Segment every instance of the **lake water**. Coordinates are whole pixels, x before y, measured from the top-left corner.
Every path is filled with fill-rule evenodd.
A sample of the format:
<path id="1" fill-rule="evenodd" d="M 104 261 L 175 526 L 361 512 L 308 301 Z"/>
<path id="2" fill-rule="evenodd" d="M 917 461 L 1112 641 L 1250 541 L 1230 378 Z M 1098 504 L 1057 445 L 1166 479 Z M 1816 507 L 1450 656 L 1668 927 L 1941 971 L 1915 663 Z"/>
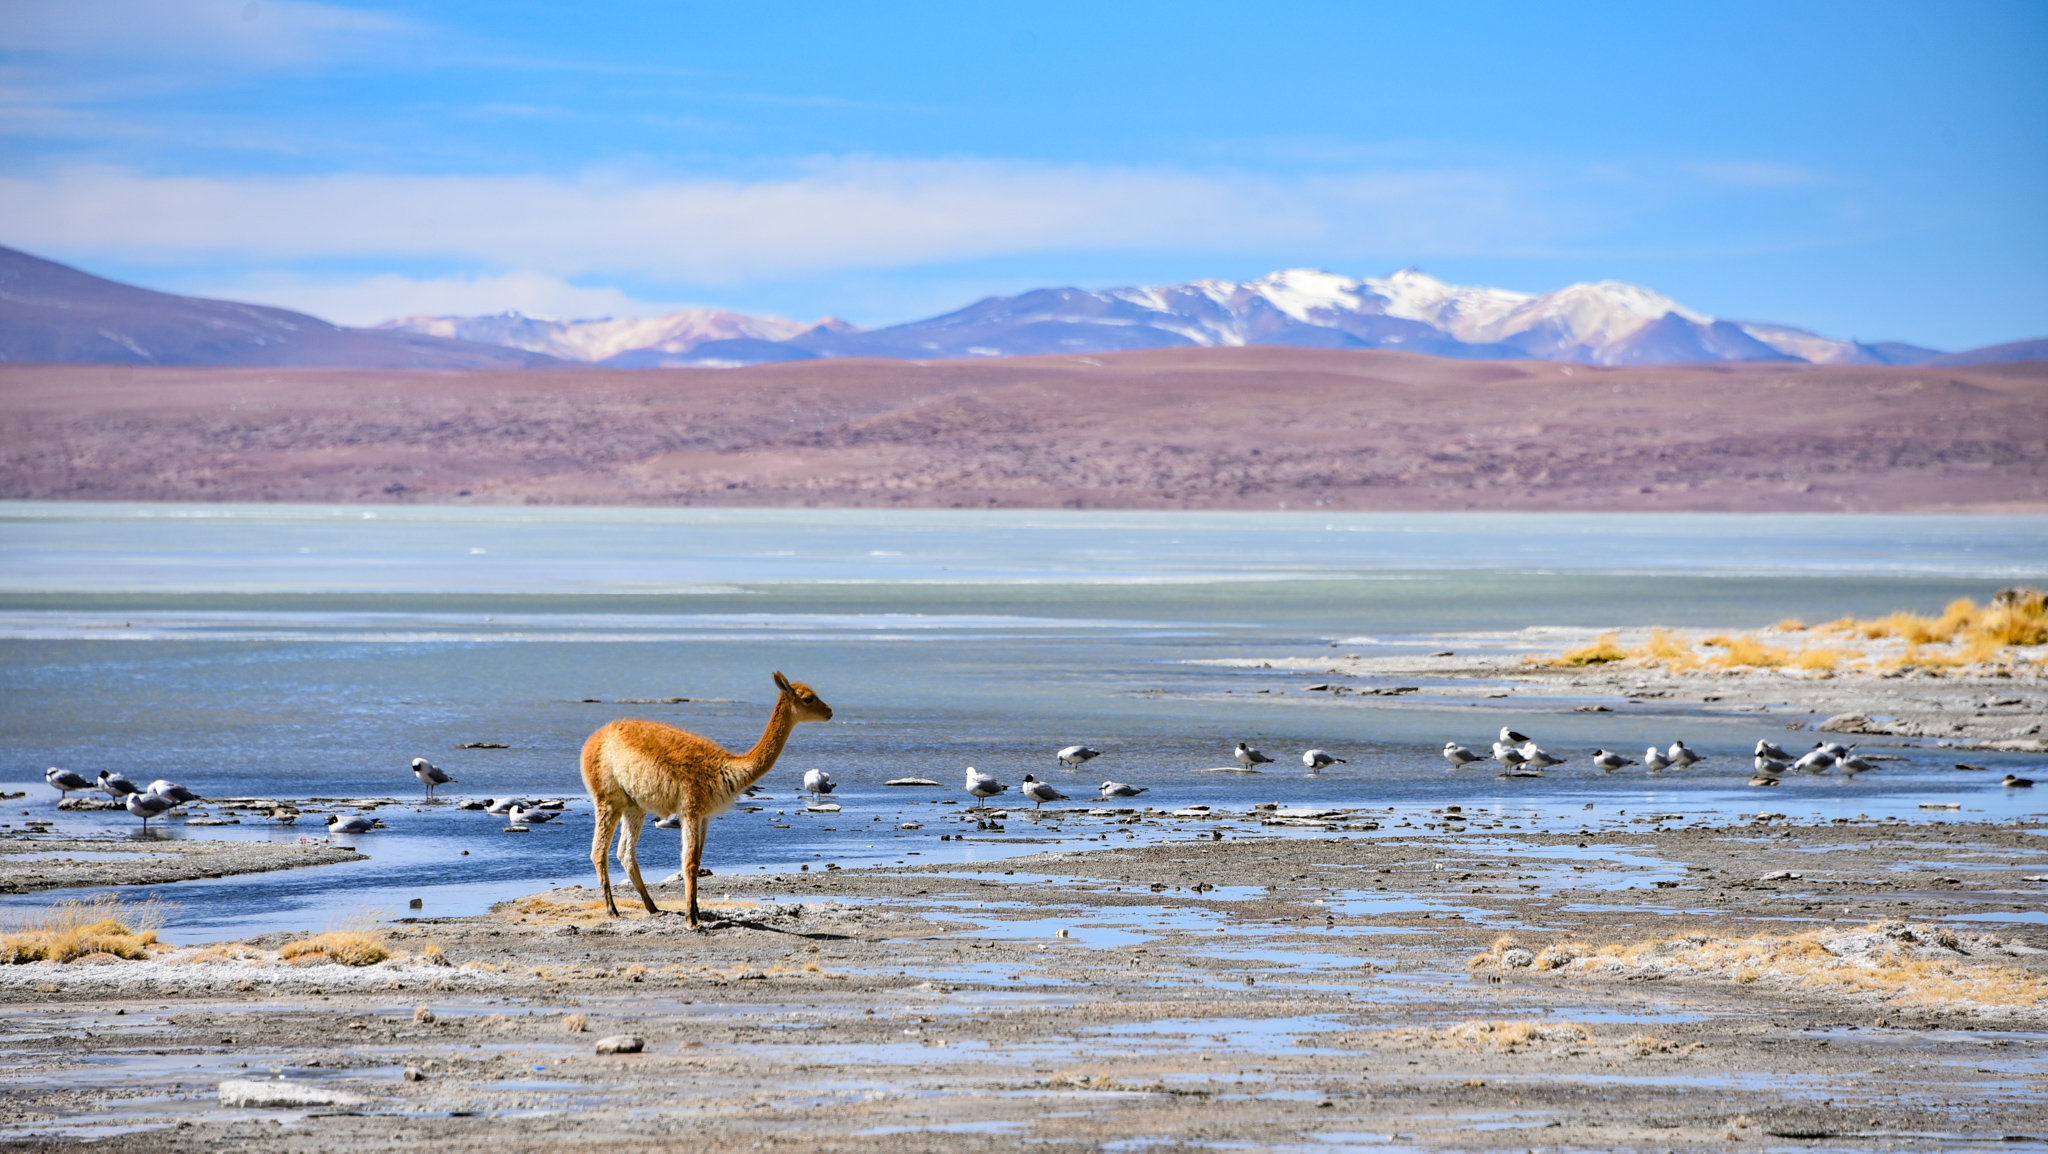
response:
<path id="1" fill-rule="evenodd" d="M 1629 812 L 1724 818 L 1765 805 L 1803 820 L 1860 814 L 1925 819 L 1921 801 L 1960 801 L 1968 818 L 2021 816 L 2042 806 L 1993 787 L 1997 775 L 2040 758 L 1983 754 L 1991 782 L 1962 782 L 1933 748 L 1857 780 L 1799 779 L 1763 796 L 1742 786 L 1753 741 L 1788 738 L 1782 717 L 1706 715 L 1671 706 L 1597 715 L 1421 695 L 1338 702 L 1301 694 L 1301 676 L 1188 664 L 1192 659 L 1313 653 L 1343 639 L 1345 653 L 1399 654 L 1457 633 L 1461 651 L 1509 643 L 1500 635 L 1531 625 L 1755 625 L 1920 608 L 2048 577 L 2048 517 L 1187 513 L 429 508 L 0 503 L 0 780 L 30 796 L 0 813 L 57 819 L 63 831 L 139 838 L 127 813 L 56 813 L 44 766 L 174 779 L 210 796 L 419 798 L 409 759 L 425 755 L 459 778 L 444 797 L 554 796 L 573 799 L 568 817 L 523 835 L 449 804 L 382 808 L 389 829 L 355 838 L 368 863 L 152 888 L 180 903 L 173 940 L 325 925 L 363 910 L 460 914 L 554 883 L 588 881 L 590 820 L 575 762 L 583 738 L 607 719 L 646 715 L 745 748 L 766 720 L 775 669 L 812 685 L 837 711 L 835 723 L 800 727 L 764 787 L 772 799 L 715 821 L 706 858 L 713 895 L 728 876 L 836 865 L 909 864 L 1128 843 L 1107 819 L 1066 817 L 1055 832 L 1013 810 L 1002 834 L 961 825 L 958 781 L 969 763 L 1013 783 L 1030 771 L 1082 800 L 1106 777 L 1149 787 L 1137 806 L 1374 806 L 1389 826 L 1450 802 L 1524 828 L 1628 829 Z M 1477 742 L 1509 723 L 1574 761 L 1539 781 L 1447 774 L 1436 752 L 1446 738 Z M 1584 753 L 1680 738 L 1712 759 L 1688 775 L 1593 775 Z M 807 814 L 794 783 L 811 766 L 837 777 L 839 814 Z M 258 826 L 188 827 L 172 821 L 161 837 L 306 837 L 319 832 Z M 1258 776 L 1211 773 L 1241 738 L 1282 759 Z M 676 869 L 677 836 L 655 830 L 642 843 L 650 878 Z M 1080 741 L 1106 751 L 1081 771 L 1059 771 L 1052 751 Z M 1296 759 L 1314 745 L 1349 761 L 1312 777 Z M 945 791 L 883 787 L 889 777 L 937 778 Z M 1171 825 L 1138 828 L 1133 840 L 1196 836 Z M 1277 832 L 1238 821 L 1229 836 Z"/>

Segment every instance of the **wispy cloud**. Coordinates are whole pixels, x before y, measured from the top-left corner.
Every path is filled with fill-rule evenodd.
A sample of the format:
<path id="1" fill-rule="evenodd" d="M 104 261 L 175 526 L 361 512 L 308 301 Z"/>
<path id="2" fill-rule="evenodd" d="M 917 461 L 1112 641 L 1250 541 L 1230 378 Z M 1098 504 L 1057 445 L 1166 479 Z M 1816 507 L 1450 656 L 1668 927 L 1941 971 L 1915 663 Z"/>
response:
<path id="1" fill-rule="evenodd" d="M 482 315 L 512 310 L 528 315 L 569 319 L 659 315 L 689 306 L 688 302 L 645 300 L 610 286 L 590 287 L 573 284 L 559 277 L 529 270 L 498 274 L 415 277 L 387 273 L 357 278 L 271 272 L 211 279 L 179 286 L 190 294 L 292 308 L 341 324 L 363 326 L 402 316 Z"/>
<path id="2" fill-rule="evenodd" d="M 197 178 L 80 168 L 45 177 L 0 177 L 0 199 L 9 205 L 0 238 L 30 250 L 118 255 L 127 260 L 288 262 L 327 258 L 453 261 L 484 269 L 532 269 L 563 277 L 603 273 L 678 283 L 716 284 L 859 269 L 886 269 L 1041 252 L 1173 250 L 1224 253 L 1294 249 L 1344 257 L 1398 253 L 1421 257 L 1542 248 L 1582 224 L 1510 175 L 1473 170 L 1377 172 L 1289 180 L 1255 174 L 972 160 L 834 159 L 764 179 L 636 179 L 621 177 L 335 175 L 299 178 Z"/>
<path id="3" fill-rule="evenodd" d="M 85 61 L 138 60 L 148 62 L 239 64 L 266 67 L 345 58 L 398 37 L 422 32 L 421 25 L 385 14 L 302 0 L 11 0 L 0 26 L 0 49 L 22 57 L 60 59 L 72 65 Z"/>

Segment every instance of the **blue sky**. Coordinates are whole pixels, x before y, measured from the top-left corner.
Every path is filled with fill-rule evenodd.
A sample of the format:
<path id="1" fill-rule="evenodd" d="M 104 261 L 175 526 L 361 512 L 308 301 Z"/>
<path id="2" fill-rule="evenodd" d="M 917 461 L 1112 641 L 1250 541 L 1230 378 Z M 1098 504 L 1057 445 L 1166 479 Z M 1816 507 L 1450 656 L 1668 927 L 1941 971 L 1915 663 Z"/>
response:
<path id="1" fill-rule="evenodd" d="M 1495 4 L 784 4 L 302 3 L 279 0 L 7 1 L 0 8 L 0 242 L 155 287 L 288 305 L 354 324 L 412 312 L 646 315 L 689 303 L 881 325 L 1032 287 L 1244 278 L 1299 264 L 1369 276 L 1414 264 L 1448 280 L 1542 292 L 1577 280 L 1633 280 L 1716 316 L 1801 324 L 1829 334 L 1961 348 L 2048 333 L 2048 6 L 2041 3 Z"/>

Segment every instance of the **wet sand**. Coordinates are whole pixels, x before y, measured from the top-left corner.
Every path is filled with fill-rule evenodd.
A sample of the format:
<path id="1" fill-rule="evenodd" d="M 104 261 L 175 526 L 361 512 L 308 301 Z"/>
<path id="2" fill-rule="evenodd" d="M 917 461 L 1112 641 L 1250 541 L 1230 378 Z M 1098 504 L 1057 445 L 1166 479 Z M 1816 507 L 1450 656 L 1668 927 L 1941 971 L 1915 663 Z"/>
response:
<path id="1" fill-rule="evenodd" d="M 31 827 L 30 831 L 0 830 L 0 893 L 20 893 L 50 889 L 98 886 L 137 886 L 274 871 L 361 860 L 355 848 L 312 841 L 290 843 L 207 840 L 120 841 L 107 838 L 48 837 Z"/>
<path id="2" fill-rule="evenodd" d="M 560 889 L 469 919 L 411 919 L 374 931 L 399 958 L 370 967 L 280 965 L 275 934 L 227 951 L 169 951 L 150 961 L 0 969 L 9 1080 L 0 1127 L 10 1149 L 221 1150 L 774 1148 L 790 1150 L 1532 1148 L 1945 1149 L 2017 1134 L 2048 1141 L 2048 934 L 2042 922 L 2048 826 L 1875 822 L 1793 826 L 1772 817 L 1729 827 L 1587 832 L 1469 830 L 1447 813 L 1409 828 L 1277 840 L 1239 820 L 1153 847 L 1043 854 L 995 864 L 705 879 L 714 924 L 694 933 L 675 916 L 599 919 L 592 890 Z M 1824 943 L 1745 970 L 1698 965 L 1705 942 L 1820 933 Z M 297 1093 L 357 1098 L 294 1108 L 222 1107 L 219 1083 L 279 1076 Z M 598 1055 L 597 1039 L 627 1033 L 645 1040 L 641 1054 Z M 1602 961 L 1600 946 L 1664 943 Z M 1587 956 L 1551 970 L 1562 943 Z"/>

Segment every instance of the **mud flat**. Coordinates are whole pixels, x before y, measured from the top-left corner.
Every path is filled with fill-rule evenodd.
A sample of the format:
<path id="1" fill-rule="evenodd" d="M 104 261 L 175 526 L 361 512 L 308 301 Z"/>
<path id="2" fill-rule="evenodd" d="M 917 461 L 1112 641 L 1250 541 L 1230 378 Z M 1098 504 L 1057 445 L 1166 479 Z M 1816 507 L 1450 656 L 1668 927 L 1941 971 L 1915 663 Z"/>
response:
<path id="1" fill-rule="evenodd" d="M 2048 823 L 1789 823 L 1769 813 L 1737 825 L 1551 833 L 1468 829 L 1448 812 L 1417 827 L 1277 840 L 1237 822 L 1150 847 L 1047 854 L 996 863 L 707 879 L 712 925 L 690 932 L 675 915 L 604 920 L 590 889 L 554 889 L 467 919 L 409 919 L 373 930 L 384 961 L 351 967 L 274 935 L 235 944 L 157 948 L 146 958 L 0 966 L 8 1085 L 0 1093 L 0 1139 L 11 1149 L 363 1151 L 428 1146 L 449 1151 L 774 1148 L 779 1150 L 1420 1149 L 1948 1149 L 2017 1138 L 2048 1142 Z M 637 1037 L 640 1053 L 599 1053 L 599 1040 Z"/>
<path id="2" fill-rule="evenodd" d="M 218 840 L 172 840 L 141 842 L 37 836 L 0 836 L 0 894 L 75 887 L 151 885 L 363 860 L 354 848 L 340 845 Z"/>

